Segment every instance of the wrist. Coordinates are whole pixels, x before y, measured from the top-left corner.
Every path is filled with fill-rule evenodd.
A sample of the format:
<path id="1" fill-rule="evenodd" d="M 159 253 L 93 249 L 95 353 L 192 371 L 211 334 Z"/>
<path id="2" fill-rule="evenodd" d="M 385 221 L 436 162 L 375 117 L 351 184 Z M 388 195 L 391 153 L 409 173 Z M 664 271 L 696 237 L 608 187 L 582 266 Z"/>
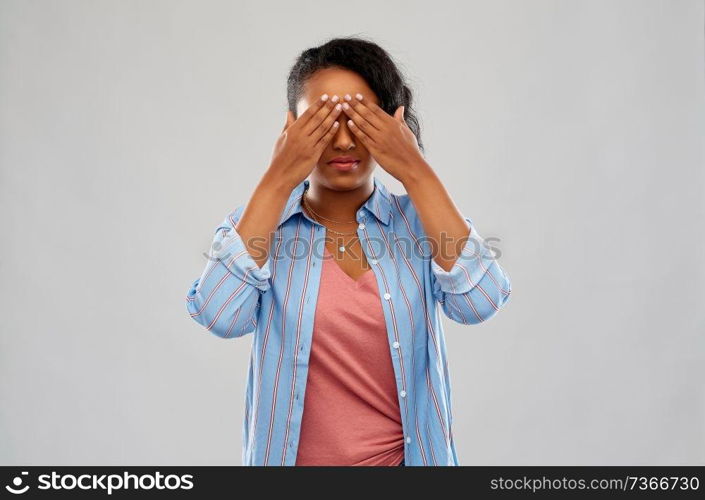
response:
<path id="1" fill-rule="evenodd" d="M 298 184 L 294 182 L 285 175 L 282 175 L 281 170 L 270 167 L 265 172 L 260 183 L 266 185 L 268 188 L 288 196 Z"/>
<path id="2" fill-rule="evenodd" d="M 432 168 L 424 159 L 420 159 L 411 164 L 410 163 L 404 171 L 404 177 L 400 179 L 407 191 L 435 174 Z"/>

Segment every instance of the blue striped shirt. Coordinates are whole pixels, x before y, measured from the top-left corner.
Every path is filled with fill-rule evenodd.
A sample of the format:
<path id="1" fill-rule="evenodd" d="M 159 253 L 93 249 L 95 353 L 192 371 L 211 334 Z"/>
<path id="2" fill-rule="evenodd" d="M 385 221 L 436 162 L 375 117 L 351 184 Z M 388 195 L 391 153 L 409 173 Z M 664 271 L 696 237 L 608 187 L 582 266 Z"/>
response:
<path id="1" fill-rule="evenodd" d="M 254 331 L 246 389 L 242 455 L 243 465 L 295 465 L 307 378 L 308 365 L 327 228 L 302 212 L 301 197 L 308 184 L 307 178 L 293 189 L 280 218 L 266 263 L 260 268 L 249 253 L 235 227 L 245 207 L 240 204 L 217 226 L 205 268 L 187 292 L 186 305 L 190 317 L 219 338 L 237 338 Z M 477 324 L 491 317 L 509 300 L 512 285 L 489 246 L 477 232 L 470 218 L 464 217 L 471 227 L 470 236 L 450 271 L 445 271 L 430 256 L 430 249 L 421 222 L 408 194 L 391 194 L 383 183 L 374 176 L 374 192 L 356 212 L 358 238 L 378 283 L 396 381 L 405 442 L 405 465 L 444 466 L 459 465 L 452 430 L 451 393 L 444 336 L 439 309 L 450 319 L 463 324 Z"/>

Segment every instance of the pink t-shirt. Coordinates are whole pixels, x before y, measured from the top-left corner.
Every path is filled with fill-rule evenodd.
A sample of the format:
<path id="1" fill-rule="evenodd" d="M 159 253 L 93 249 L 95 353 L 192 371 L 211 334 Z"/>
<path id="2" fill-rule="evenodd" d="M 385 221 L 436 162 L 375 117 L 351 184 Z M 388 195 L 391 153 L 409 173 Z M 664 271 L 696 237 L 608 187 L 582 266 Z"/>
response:
<path id="1" fill-rule="evenodd" d="M 313 336 L 296 465 L 326 465 L 397 466 L 404 457 L 404 438 L 396 384 L 385 321 L 374 272 L 369 270 L 356 280 L 347 275 L 334 260 L 326 248 L 314 322 Z"/>

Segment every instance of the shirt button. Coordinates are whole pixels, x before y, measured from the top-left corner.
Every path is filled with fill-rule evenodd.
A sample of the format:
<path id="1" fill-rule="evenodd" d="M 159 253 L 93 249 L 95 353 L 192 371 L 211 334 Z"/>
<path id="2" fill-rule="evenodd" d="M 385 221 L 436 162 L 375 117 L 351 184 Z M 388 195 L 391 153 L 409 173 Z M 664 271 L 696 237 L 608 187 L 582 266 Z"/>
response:
<path id="1" fill-rule="evenodd" d="M 389 293 L 385 293 L 384 296 L 385 299 L 388 300 L 392 297 L 391 296 Z"/>
<path id="2" fill-rule="evenodd" d="M 406 396 L 406 392 L 407 391 L 403 390 L 401 392 L 400 390 L 400 395 L 402 398 Z"/>
<path id="3" fill-rule="evenodd" d="M 407 435 L 406 442 L 409 443 L 411 442 L 411 438 L 408 436 Z"/>
<path id="4" fill-rule="evenodd" d="M 395 349 L 398 349 L 400 345 L 399 342 L 395 341 L 394 341 L 392 345 Z"/>
<path id="5" fill-rule="evenodd" d="M 366 227 L 364 223 L 360 223 L 359 225 L 359 229 L 365 229 L 365 227 Z"/>

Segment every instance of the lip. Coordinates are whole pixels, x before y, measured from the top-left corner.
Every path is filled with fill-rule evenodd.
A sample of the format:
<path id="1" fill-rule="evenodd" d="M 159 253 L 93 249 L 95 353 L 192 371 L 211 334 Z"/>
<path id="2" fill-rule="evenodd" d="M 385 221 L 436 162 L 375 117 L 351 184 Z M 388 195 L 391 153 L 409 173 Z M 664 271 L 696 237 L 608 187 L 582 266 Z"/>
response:
<path id="1" fill-rule="evenodd" d="M 359 159 L 353 156 L 349 155 L 343 155 L 335 157 L 328 161 L 328 163 L 334 162 L 347 163 L 352 162 L 359 161 Z"/>
<path id="2" fill-rule="evenodd" d="M 327 163 L 337 170 L 344 171 L 348 171 L 352 170 L 356 168 L 360 162 L 360 160 L 353 160 L 339 161 L 337 158 Z"/>

